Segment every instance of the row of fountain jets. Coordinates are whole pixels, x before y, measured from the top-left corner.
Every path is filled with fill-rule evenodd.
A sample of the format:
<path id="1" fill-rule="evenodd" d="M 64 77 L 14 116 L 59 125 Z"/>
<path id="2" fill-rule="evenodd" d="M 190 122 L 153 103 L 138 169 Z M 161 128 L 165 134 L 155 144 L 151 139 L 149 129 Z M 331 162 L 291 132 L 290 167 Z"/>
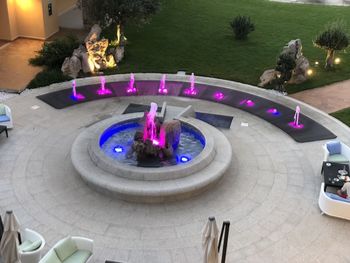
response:
<path id="1" fill-rule="evenodd" d="M 197 95 L 198 91 L 195 87 L 195 76 L 193 72 L 190 77 L 190 87 L 183 92 L 187 95 L 193 96 Z M 100 96 L 112 94 L 112 91 L 106 87 L 106 80 L 104 76 L 100 76 L 100 81 L 101 85 L 97 92 Z M 303 128 L 303 124 L 299 124 L 300 114 L 301 110 L 299 106 L 296 106 L 294 117 L 294 121 L 289 123 L 290 126 L 294 128 L 299 129 Z M 129 94 L 134 94 L 138 91 L 135 86 L 135 77 L 133 73 L 130 74 L 130 79 L 128 87 L 126 91 Z M 77 93 L 76 84 L 76 80 L 72 80 L 72 99 L 76 101 L 77 100 L 81 100 L 85 99 L 84 95 Z M 168 95 L 168 90 L 166 87 L 166 74 L 163 74 L 160 83 L 158 91 L 159 94 Z M 240 102 L 240 105 L 244 105 L 248 107 L 253 107 L 255 103 L 251 100 L 244 100 Z M 225 96 L 222 92 L 217 92 L 214 94 L 214 98 L 219 101 L 223 100 Z M 267 110 L 267 113 L 275 115 L 279 115 L 280 114 L 276 108 L 271 108 Z"/>
<path id="2" fill-rule="evenodd" d="M 100 76 L 100 87 L 97 91 L 98 95 L 109 95 L 113 93 L 110 89 L 106 88 L 106 80 L 104 76 Z M 197 95 L 198 91 L 195 87 L 195 76 L 193 72 L 190 77 L 190 86 L 189 88 L 185 90 L 185 94 L 188 95 Z M 129 94 L 134 94 L 138 91 L 137 90 L 135 86 L 135 77 L 133 73 L 130 74 L 130 79 L 128 87 L 126 91 Z M 72 82 L 72 98 L 75 100 L 82 100 L 86 98 L 82 95 L 83 94 L 77 93 L 77 87 L 75 78 Z M 164 95 L 168 94 L 168 90 L 166 87 L 166 74 L 163 74 L 161 79 L 160 81 L 160 85 L 158 91 L 159 94 L 163 94 Z"/>

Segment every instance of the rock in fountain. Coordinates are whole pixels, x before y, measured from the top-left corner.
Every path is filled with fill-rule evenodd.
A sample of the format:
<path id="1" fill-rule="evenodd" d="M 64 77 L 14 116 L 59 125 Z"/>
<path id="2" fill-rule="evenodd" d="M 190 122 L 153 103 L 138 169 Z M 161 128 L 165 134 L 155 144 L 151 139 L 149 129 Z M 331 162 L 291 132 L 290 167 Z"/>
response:
<path id="1" fill-rule="evenodd" d="M 143 132 L 137 132 L 135 133 L 133 145 L 127 155 L 129 159 L 135 152 L 138 161 L 145 161 L 153 159 L 163 160 L 172 157 L 174 151 L 178 146 L 180 139 L 181 129 L 181 125 L 180 121 L 176 120 L 172 120 L 168 122 L 161 124 L 158 118 L 156 117 L 158 106 L 156 103 L 152 102 L 149 112 L 145 112 L 143 127 Z"/>

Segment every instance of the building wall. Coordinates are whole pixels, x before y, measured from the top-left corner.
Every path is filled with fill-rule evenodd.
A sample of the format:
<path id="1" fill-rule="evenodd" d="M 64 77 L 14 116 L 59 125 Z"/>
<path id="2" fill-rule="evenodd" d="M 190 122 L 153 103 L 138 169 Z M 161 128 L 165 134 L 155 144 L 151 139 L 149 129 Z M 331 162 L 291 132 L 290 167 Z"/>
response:
<path id="1" fill-rule="evenodd" d="M 7 0 L 5 1 L 0 1 L 0 39 L 11 40 L 15 39 L 17 36 L 17 27 L 15 13 L 15 6 L 14 1 L 16 0 Z"/>
<path id="2" fill-rule="evenodd" d="M 48 38 L 59 30 L 58 19 L 58 12 L 57 3 L 63 0 L 42 0 L 43 18 L 44 22 L 45 38 Z M 50 2 L 52 5 L 52 12 L 53 12 L 51 16 L 49 16 L 48 10 L 48 6 Z"/>
<path id="3" fill-rule="evenodd" d="M 58 15 L 62 15 L 61 14 L 66 12 L 71 9 L 75 6 L 76 6 L 77 0 L 57 0 L 57 5 Z"/>
<path id="4" fill-rule="evenodd" d="M 59 30 L 56 6 L 56 0 L 6 0 L 4 1 L 0 1 L 0 18 L 1 24 L 0 35 L 0 39 L 13 40 L 19 37 L 24 37 L 40 39 L 45 39 Z M 53 8 L 53 13 L 50 17 L 48 14 L 48 4 L 51 3 Z"/>
<path id="5" fill-rule="evenodd" d="M 16 14 L 17 26 L 18 36 L 26 37 L 31 38 L 36 38 L 45 39 L 45 34 L 43 14 L 42 1 L 40 0 L 16 0 L 17 5 L 16 6 Z"/>

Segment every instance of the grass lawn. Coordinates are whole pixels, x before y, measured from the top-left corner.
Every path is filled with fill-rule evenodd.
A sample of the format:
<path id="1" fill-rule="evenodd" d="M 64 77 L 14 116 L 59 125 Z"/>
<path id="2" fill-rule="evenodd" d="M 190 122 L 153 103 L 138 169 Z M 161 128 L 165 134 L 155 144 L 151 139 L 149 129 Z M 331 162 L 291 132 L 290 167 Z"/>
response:
<path id="1" fill-rule="evenodd" d="M 342 110 L 329 114 L 343 122 L 344 123 L 348 126 L 350 126 L 350 108 L 347 108 Z"/>
<path id="2" fill-rule="evenodd" d="M 302 85 L 288 87 L 288 92 L 292 93 L 302 90 L 322 86 L 334 82 L 350 78 L 350 55 L 345 53 L 337 54 L 343 61 L 331 72 L 323 71 L 323 63 L 325 59 L 325 51 L 314 47 L 312 41 L 318 32 L 322 30 L 325 24 L 338 18 L 345 20 L 350 28 L 350 7 L 336 7 L 317 5 L 287 4 L 272 2 L 265 0 L 163 0 L 162 10 L 155 16 L 150 23 L 142 27 L 138 27 L 131 25 L 126 28 L 126 35 L 129 41 L 126 51 L 126 58 L 119 66 L 118 72 L 157 72 L 174 73 L 182 69 L 189 73 L 193 72 L 197 75 L 210 76 L 256 85 L 259 81 L 259 77 L 265 69 L 274 68 L 276 59 L 284 44 L 293 39 L 301 38 L 303 46 L 303 53 L 311 62 L 320 61 L 320 66 L 314 69 L 316 74 L 308 81 Z M 236 15 L 249 15 L 255 24 L 256 30 L 250 34 L 247 41 L 235 41 L 229 23 Z"/>

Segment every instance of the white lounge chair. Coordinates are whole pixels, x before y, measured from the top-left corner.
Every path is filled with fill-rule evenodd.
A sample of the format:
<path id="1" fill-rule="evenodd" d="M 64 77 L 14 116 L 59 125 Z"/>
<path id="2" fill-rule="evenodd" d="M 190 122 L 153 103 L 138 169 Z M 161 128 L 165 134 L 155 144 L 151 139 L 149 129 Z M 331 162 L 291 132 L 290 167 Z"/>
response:
<path id="1" fill-rule="evenodd" d="M 321 184 L 321 185 L 318 203 L 320 208 L 322 212 L 330 216 L 336 217 L 348 220 L 350 220 L 350 200 L 348 199 L 341 198 L 341 197 L 335 194 L 330 193 L 326 193 L 324 190 L 324 183 Z"/>
<path id="2" fill-rule="evenodd" d="M 12 129 L 13 127 L 13 122 L 12 117 L 11 110 L 7 105 L 1 104 L 0 105 L 0 125 L 5 126 L 9 129 Z"/>
<path id="3" fill-rule="evenodd" d="M 25 230 L 21 232 L 22 243 L 23 245 L 21 247 L 26 244 L 28 248 L 31 245 L 40 244 L 39 247 L 35 248 L 31 251 L 27 251 L 25 252 L 20 249 L 19 251 L 20 257 L 22 263 L 38 263 L 41 258 L 42 251 L 45 245 L 45 241 L 43 237 L 41 235 L 34 231 L 29 229 L 25 229 Z"/>
<path id="4" fill-rule="evenodd" d="M 344 163 L 345 164 L 349 163 L 350 157 L 350 147 L 343 143 L 344 142 L 336 141 L 330 141 L 323 145 L 324 153 L 324 161 L 340 163 Z"/>
<path id="5" fill-rule="evenodd" d="M 52 261 L 54 257 L 55 260 L 54 262 L 63 262 L 86 263 L 93 263 L 93 240 L 87 238 L 81 237 L 67 237 L 57 242 L 39 262 L 39 263 L 43 263 L 52 262 Z M 76 246 L 77 250 L 73 251 L 68 246 L 68 250 L 66 244 L 61 245 L 69 239 L 71 239 Z M 65 259 L 62 261 L 60 257 L 64 254 Z"/>

